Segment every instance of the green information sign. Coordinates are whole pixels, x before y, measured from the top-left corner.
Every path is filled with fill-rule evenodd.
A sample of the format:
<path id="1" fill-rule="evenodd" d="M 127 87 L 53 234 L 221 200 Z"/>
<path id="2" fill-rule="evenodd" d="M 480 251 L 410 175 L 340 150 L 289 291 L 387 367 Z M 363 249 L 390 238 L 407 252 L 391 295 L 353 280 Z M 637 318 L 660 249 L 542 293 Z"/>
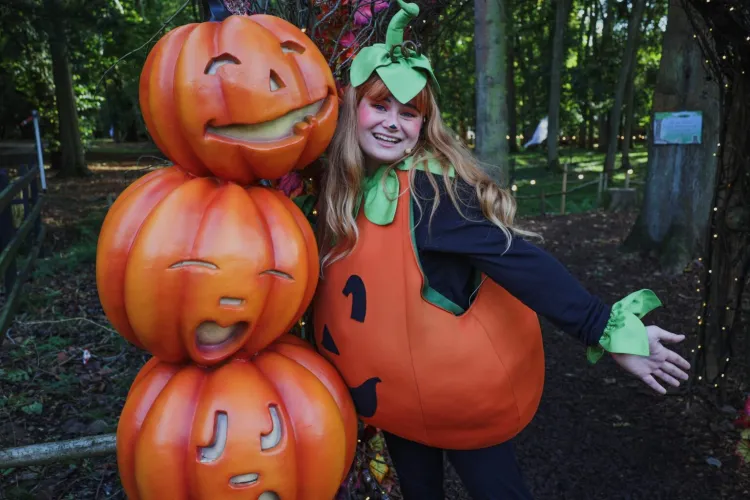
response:
<path id="1" fill-rule="evenodd" d="M 682 112 L 658 112 L 654 114 L 654 144 L 701 144 L 702 132 L 702 112 L 698 111 L 686 111 Z"/>

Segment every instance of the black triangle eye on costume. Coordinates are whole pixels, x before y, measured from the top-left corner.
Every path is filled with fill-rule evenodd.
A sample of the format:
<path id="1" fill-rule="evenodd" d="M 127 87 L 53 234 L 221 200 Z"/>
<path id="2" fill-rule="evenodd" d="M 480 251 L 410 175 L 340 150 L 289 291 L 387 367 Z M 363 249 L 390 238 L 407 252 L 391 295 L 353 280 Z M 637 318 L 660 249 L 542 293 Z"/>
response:
<path id="1" fill-rule="evenodd" d="M 335 355 L 339 355 L 340 353 L 331 335 L 327 325 L 324 325 L 323 329 L 321 345 L 328 351 Z"/>

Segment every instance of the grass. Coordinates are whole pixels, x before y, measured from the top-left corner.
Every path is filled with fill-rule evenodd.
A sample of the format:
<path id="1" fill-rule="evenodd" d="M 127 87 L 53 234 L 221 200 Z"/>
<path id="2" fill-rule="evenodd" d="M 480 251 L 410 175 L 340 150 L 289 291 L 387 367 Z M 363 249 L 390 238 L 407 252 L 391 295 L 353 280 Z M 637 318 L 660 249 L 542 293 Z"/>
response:
<path id="1" fill-rule="evenodd" d="M 524 152 L 512 156 L 515 166 L 510 183 L 515 187 L 519 216 L 536 216 L 541 214 L 541 193 L 545 192 L 545 214 L 559 214 L 561 206 L 559 195 L 549 196 L 550 193 L 558 193 L 562 191 L 563 174 L 546 170 L 547 160 L 543 152 Z M 604 153 L 581 150 L 571 148 L 560 150 L 560 163 L 568 165 L 567 191 L 597 179 L 602 171 L 605 157 Z M 597 199 L 597 185 L 593 184 L 572 193 L 566 196 L 566 213 L 578 213 L 598 208 Z M 630 154 L 631 167 L 633 172 L 630 176 L 630 186 L 640 190 L 646 176 L 647 152 L 645 147 L 633 148 Z M 625 187 L 626 172 L 622 169 L 619 154 L 615 163 L 615 174 L 608 187 Z"/>
<path id="2" fill-rule="evenodd" d="M 548 214 L 559 214 L 561 206 L 559 195 L 548 196 L 552 193 L 559 193 L 562 189 L 562 174 L 547 170 L 546 151 L 535 148 L 511 155 L 515 165 L 511 181 L 516 186 L 516 190 L 519 216 L 538 216 L 542 213 L 540 194 L 545 192 L 544 212 Z M 594 151 L 563 147 L 560 151 L 560 163 L 569 165 L 567 185 L 568 190 L 597 179 L 603 168 L 606 152 L 598 150 Z M 96 139 L 90 147 L 90 152 L 115 157 L 119 155 L 163 156 L 152 143 L 117 143 L 109 139 Z M 598 200 L 597 185 L 595 184 L 566 195 L 566 213 L 580 213 L 598 208 L 604 200 Z M 639 190 L 646 176 L 647 149 L 645 145 L 639 145 L 631 149 L 630 158 L 633 174 L 629 177 L 635 183 L 630 186 Z M 615 175 L 608 187 L 624 187 L 626 172 L 620 169 L 620 155 L 615 160 Z M 75 252 L 83 252 L 83 256 L 87 255 L 84 248 L 72 249 L 68 259 L 80 258 Z"/>

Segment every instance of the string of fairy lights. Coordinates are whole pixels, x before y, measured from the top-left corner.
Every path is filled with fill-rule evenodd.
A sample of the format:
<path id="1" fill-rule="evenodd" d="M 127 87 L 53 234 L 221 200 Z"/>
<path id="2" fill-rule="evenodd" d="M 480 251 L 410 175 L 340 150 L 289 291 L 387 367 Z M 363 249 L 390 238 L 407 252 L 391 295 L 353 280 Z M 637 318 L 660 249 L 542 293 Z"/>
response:
<path id="1" fill-rule="evenodd" d="M 697 381 L 716 389 L 723 387 L 733 358 L 733 337 L 741 329 L 742 299 L 750 265 L 750 238 L 741 232 L 731 231 L 727 224 L 727 215 L 732 203 L 744 202 L 746 209 L 750 209 L 750 161 L 737 155 L 736 148 L 742 147 L 742 140 L 728 149 L 723 147 L 728 135 L 728 120 L 732 118 L 731 112 L 734 99 L 746 99 L 750 94 L 750 81 L 744 76 L 750 67 L 750 5 L 744 0 L 682 0 L 682 4 L 694 29 L 693 37 L 699 44 L 705 57 L 705 64 L 711 76 L 717 80 L 723 119 L 719 134 L 720 138 L 715 152 L 717 173 L 707 237 L 707 249 L 704 256 L 698 259 L 703 266 L 703 279 L 698 278 L 696 288 L 701 297 L 697 322 L 697 343 L 691 351 Z M 713 373 L 708 373 L 711 360 L 715 364 Z"/>

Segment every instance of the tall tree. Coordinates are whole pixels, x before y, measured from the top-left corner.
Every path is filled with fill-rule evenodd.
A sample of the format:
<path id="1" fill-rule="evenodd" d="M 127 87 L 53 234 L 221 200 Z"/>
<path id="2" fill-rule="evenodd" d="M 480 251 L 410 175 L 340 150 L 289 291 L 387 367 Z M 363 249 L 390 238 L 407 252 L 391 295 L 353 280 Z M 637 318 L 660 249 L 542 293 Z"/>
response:
<path id="1" fill-rule="evenodd" d="M 619 77 L 616 89 L 613 106 L 611 110 L 606 154 L 604 168 L 605 174 L 611 177 L 613 172 L 618 143 L 618 137 L 620 130 L 623 104 L 628 81 L 633 77 L 631 71 L 636 59 L 636 52 L 641 22 L 645 8 L 646 0 L 634 0 L 628 26 L 628 34 L 626 46 L 623 54 Z M 624 140 L 631 140 L 627 136 Z"/>
<path id="2" fill-rule="evenodd" d="M 694 35 L 702 48 L 707 67 L 720 90 L 722 120 L 718 142 L 715 188 L 711 194 L 714 202 L 710 223 L 706 225 L 706 244 L 700 279 L 700 308 L 697 314 L 701 317 L 697 329 L 694 367 L 697 378 L 722 389 L 716 392 L 720 400 L 728 378 L 727 371 L 733 365 L 747 369 L 747 363 L 737 363 L 737 357 L 747 357 L 747 352 L 737 353 L 735 339 L 747 335 L 747 294 L 750 271 L 750 143 L 747 139 L 747 132 L 750 127 L 750 113 L 747 106 L 750 101 L 750 53 L 747 48 L 750 35 L 750 3 L 724 0 L 709 3 L 695 0 L 682 0 L 694 29 Z M 746 371 L 735 379 L 747 380 L 750 372 Z"/>
<path id="3" fill-rule="evenodd" d="M 649 134 L 648 169 L 642 210 L 624 244 L 624 249 L 653 251 L 659 256 L 663 267 L 670 272 L 679 272 L 702 250 L 712 202 L 719 128 L 719 95 L 716 83 L 707 75 L 700 46 L 693 36 L 693 29 L 679 0 L 670 0 L 667 23 L 659 72 L 653 100 L 653 112 L 701 111 L 703 118 L 702 144 L 696 145 L 656 145 L 653 141 L 653 134 Z"/>
<path id="4" fill-rule="evenodd" d="M 552 59 L 550 71 L 550 82 L 547 143 L 548 147 L 548 167 L 553 170 L 559 170 L 558 139 L 560 127 L 560 106 L 562 83 L 562 70 L 564 63 L 564 34 L 568 19 L 569 5 L 570 0 L 556 0 L 556 13 L 552 47 Z"/>
<path id="5" fill-rule="evenodd" d="M 46 23 L 52 64 L 52 68 L 59 125 L 59 135 L 61 155 L 60 176 L 82 176 L 90 173 L 86 164 L 76 104 L 76 97 L 74 91 L 64 22 L 65 18 L 60 0 L 45 0 L 45 7 L 50 16 Z"/>
<path id="6" fill-rule="evenodd" d="M 518 132 L 517 115 L 516 90 L 515 83 L 515 56 L 517 49 L 516 37 L 513 33 L 509 33 L 508 40 L 508 52 L 506 77 L 508 117 L 508 146 L 511 153 L 518 153 L 518 143 L 517 136 Z"/>
<path id="7" fill-rule="evenodd" d="M 476 142 L 475 151 L 480 161 L 488 165 L 491 173 L 496 179 L 507 179 L 508 169 L 508 142 L 506 138 L 508 131 L 508 110 L 506 92 L 507 13 L 505 0 L 475 0 L 475 35 L 474 39 L 476 67 Z"/>
<path id="8" fill-rule="evenodd" d="M 615 56 L 616 45 L 614 38 L 614 27 L 616 23 L 617 13 L 617 5 L 616 0 L 604 0 L 605 4 L 603 16 L 602 31 L 595 53 L 598 61 L 611 61 Z M 596 80 L 594 95 L 594 102 L 598 109 L 598 142 L 600 150 L 606 150 L 608 138 L 608 129 L 609 115 L 606 111 L 606 101 L 605 96 L 616 84 L 614 81 L 610 82 L 610 71 L 602 73 Z"/>

